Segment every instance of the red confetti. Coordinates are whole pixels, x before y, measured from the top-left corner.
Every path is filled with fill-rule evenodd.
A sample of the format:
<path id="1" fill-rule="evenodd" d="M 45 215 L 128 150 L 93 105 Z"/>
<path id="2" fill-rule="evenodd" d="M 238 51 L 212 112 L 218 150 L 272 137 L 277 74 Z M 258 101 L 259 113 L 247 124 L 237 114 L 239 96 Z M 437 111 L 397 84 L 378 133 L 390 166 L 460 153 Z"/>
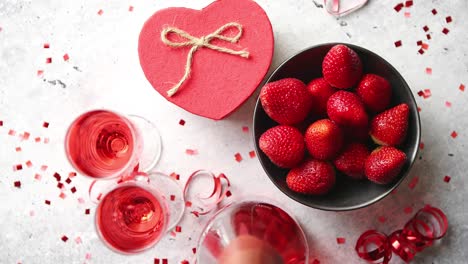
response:
<path id="1" fill-rule="evenodd" d="M 68 178 L 72 178 L 76 176 L 78 174 L 75 172 L 70 172 L 68 176 L 70 177 Z"/>
<path id="2" fill-rule="evenodd" d="M 160 259 L 156 258 L 154 260 L 154 264 L 160 264 Z"/>
<path id="3" fill-rule="evenodd" d="M 407 206 L 409 207 L 404 208 L 404 213 L 409 214 L 411 214 L 413 212 L 413 208 L 411 206 Z"/>
<path id="4" fill-rule="evenodd" d="M 57 188 L 62 189 L 64 187 L 63 183 L 59 182 L 57 185 Z"/>
<path id="5" fill-rule="evenodd" d="M 410 189 L 414 189 L 416 186 L 419 180 L 419 178 L 420 177 L 416 176 L 415 177 L 414 176 L 410 182 L 409 182 L 408 186 Z"/>
<path id="6" fill-rule="evenodd" d="M 443 33 L 447 35 L 449 33 L 449 29 L 445 28 L 442 30 Z"/>
<path id="7" fill-rule="evenodd" d="M 417 108 L 418 112 L 421 112 L 421 107 L 418 106 Z"/>
<path id="8" fill-rule="evenodd" d="M 454 130 L 451 134 L 451 137 L 455 139 L 458 135 L 459 134 L 455 131 Z"/>
<path id="9" fill-rule="evenodd" d="M 11 129 L 10 129 L 8 133 L 8 135 L 12 136 L 16 135 L 16 131 L 15 131 Z"/>
<path id="10" fill-rule="evenodd" d="M 48 167 L 47 165 L 42 165 L 40 169 L 43 171 L 46 171 Z"/>
<path id="11" fill-rule="evenodd" d="M 176 232 L 180 233 L 182 230 L 181 226 L 176 226 L 175 228 L 175 232 Z"/>
<path id="12" fill-rule="evenodd" d="M 69 190 L 73 193 L 75 193 L 77 191 L 76 188 L 77 187 L 73 187 Z"/>
<path id="13" fill-rule="evenodd" d="M 69 184 L 73 181 L 69 178 L 68 178 L 64 181 L 68 184 Z"/>
<path id="14" fill-rule="evenodd" d="M 423 27 L 423 29 L 425 32 L 429 31 L 429 27 L 427 25 Z"/>
<path id="15" fill-rule="evenodd" d="M 425 43 L 422 44 L 422 49 L 427 50 L 429 49 L 429 45 Z"/>
<path id="16" fill-rule="evenodd" d="M 36 180 L 41 180 L 42 176 L 41 175 L 36 173 L 34 177 Z"/>
<path id="17" fill-rule="evenodd" d="M 380 223 L 385 223 L 387 219 L 385 218 L 387 217 L 381 216 L 380 217 L 379 215 L 378 220 Z"/>
<path id="18" fill-rule="evenodd" d="M 426 71 L 426 74 L 431 75 L 432 73 L 432 68 L 427 67 L 425 71 Z"/>
<path id="19" fill-rule="evenodd" d="M 103 10 L 101 8 L 97 13 L 98 15 L 102 15 L 103 14 Z"/>
<path id="20" fill-rule="evenodd" d="M 81 197 L 77 199 L 80 204 L 84 204 L 85 202 L 85 200 Z"/>
<path id="21" fill-rule="evenodd" d="M 14 166 L 13 170 L 16 171 L 24 169 L 23 168 L 21 164 L 18 164 Z"/>
<path id="22" fill-rule="evenodd" d="M 47 122 L 43 122 L 43 126 L 44 128 L 48 128 L 49 127 L 49 123 Z"/>
<path id="23" fill-rule="evenodd" d="M 445 106 L 450 108 L 452 105 L 452 103 L 448 101 L 446 101 L 445 104 Z"/>
<path id="24" fill-rule="evenodd" d="M 185 120 L 181 119 L 180 118 L 179 125 L 184 126 L 186 122 Z"/>
<path id="25" fill-rule="evenodd" d="M 343 237 L 337 237 L 336 240 L 338 244 L 345 244 L 346 243 L 346 239 Z"/>
<path id="26" fill-rule="evenodd" d="M 135 9 L 134 8 L 133 6 L 129 6 L 128 11 L 131 12 Z"/>
<path id="27" fill-rule="evenodd" d="M 61 177 L 59 173 L 55 172 L 53 175 L 54 178 L 58 181 L 62 180 L 61 179 Z"/>
<path id="28" fill-rule="evenodd" d="M 242 161 L 242 157 L 240 153 L 237 153 L 233 156 L 235 156 L 235 160 L 238 162 L 241 162 Z"/>
<path id="29" fill-rule="evenodd" d="M 0 120 L 0 126 L 3 126 L 3 122 L 4 121 Z"/>
<path id="30" fill-rule="evenodd" d="M 464 84 L 460 84 L 459 89 L 460 91 L 464 92 L 465 90 L 465 85 Z"/>
<path id="31" fill-rule="evenodd" d="M 437 14 L 437 10 L 436 9 L 432 9 L 432 11 L 431 11 L 433 15 L 436 15 Z"/>
<path id="32" fill-rule="evenodd" d="M 90 214 L 90 209 L 85 209 L 85 214 L 88 215 Z"/>
<path id="33" fill-rule="evenodd" d="M 443 180 L 445 181 L 443 182 L 449 183 L 451 179 L 451 177 L 449 176 L 445 176 Z"/>
<path id="34" fill-rule="evenodd" d="M 189 201 L 186 201 L 185 204 L 186 207 L 191 207 L 192 205 L 193 204 Z"/>
<path id="35" fill-rule="evenodd" d="M 43 70 L 38 70 L 37 72 L 37 76 L 40 77 L 42 77 L 44 72 Z"/>
<path id="36" fill-rule="evenodd" d="M 193 149 L 186 149 L 186 154 L 191 155 L 197 155 L 198 153 L 198 151 Z"/>
<path id="37" fill-rule="evenodd" d="M 77 244 L 81 244 L 82 242 L 81 236 L 80 238 L 79 236 L 75 238 L 75 243 Z"/>
<path id="38" fill-rule="evenodd" d="M 17 152 L 21 152 L 22 148 L 21 150 L 21 147 L 16 147 L 15 150 Z"/>
<path id="39" fill-rule="evenodd" d="M 30 136 L 30 133 L 28 132 L 24 132 L 22 138 L 24 140 L 28 140 Z"/>
<path id="40" fill-rule="evenodd" d="M 45 200 L 45 204 L 50 205 L 51 203 L 49 200 Z"/>
<path id="41" fill-rule="evenodd" d="M 41 138 L 40 137 L 36 137 L 35 140 L 36 144 L 37 143 L 41 141 Z"/>
<path id="42" fill-rule="evenodd" d="M 245 126 L 243 126 L 242 129 L 243 132 L 248 133 L 249 131 L 249 127 Z"/>
<path id="43" fill-rule="evenodd" d="M 427 34 L 426 37 L 429 41 L 431 39 L 431 35 L 429 34 Z"/>
<path id="44" fill-rule="evenodd" d="M 424 149 L 424 145 L 425 146 L 423 142 L 421 142 L 419 146 L 421 148 L 419 149 Z"/>
<path id="45" fill-rule="evenodd" d="M 61 239 L 63 242 L 67 242 L 68 238 L 67 236 L 63 235 L 61 238 Z"/>
<path id="46" fill-rule="evenodd" d="M 62 192 L 62 194 L 61 192 L 59 196 L 61 199 L 65 199 L 66 198 L 66 194 Z"/>
<path id="47" fill-rule="evenodd" d="M 27 163 L 25 163 L 28 168 L 31 168 L 33 165 L 31 161 L 29 160 L 27 161 L 25 162 Z"/>
<path id="48" fill-rule="evenodd" d="M 91 253 L 86 253 L 85 258 L 88 260 L 90 260 L 92 256 Z"/>
<path id="49" fill-rule="evenodd" d="M 406 18 L 410 18 L 411 17 L 411 13 L 409 12 L 405 12 L 404 15 Z"/>
<path id="50" fill-rule="evenodd" d="M 162 259 L 162 264 L 168 264 L 168 259 Z"/>
<path id="51" fill-rule="evenodd" d="M 14 187 L 19 188 L 21 188 L 21 181 L 15 181 L 14 183 Z"/>
<path id="52" fill-rule="evenodd" d="M 394 7 L 394 9 L 397 13 L 398 12 L 404 7 L 404 4 L 402 3 L 400 3 L 398 4 Z"/>
<path id="53" fill-rule="evenodd" d="M 411 7 L 413 5 L 413 1 L 409 0 L 411 1 L 406 1 L 405 3 L 405 7 Z"/>
<path id="54" fill-rule="evenodd" d="M 403 41 L 399 40 L 394 43 L 395 47 L 399 47 L 402 46 L 402 42 Z"/>
<path id="55" fill-rule="evenodd" d="M 196 254 L 197 250 L 196 248 L 192 248 L 193 255 L 194 254 Z"/>
<path id="56" fill-rule="evenodd" d="M 68 61 L 70 57 L 69 56 L 66 52 L 63 56 L 64 61 Z"/>
<path id="57" fill-rule="evenodd" d="M 44 49 L 49 49 L 50 48 L 50 44 L 48 43 L 44 43 L 43 46 Z"/>
<path id="58" fill-rule="evenodd" d="M 44 137 L 44 144 L 48 144 L 50 140 L 50 139 L 46 137 L 45 139 Z"/>
<path id="59" fill-rule="evenodd" d="M 48 64 L 52 63 L 52 59 L 53 58 L 49 57 L 47 58 L 46 59 L 46 63 Z"/>
<path id="60" fill-rule="evenodd" d="M 170 175 L 170 177 L 176 180 L 179 180 L 180 179 L 180 175 L 175 173 L 176 172 L 172 172 Z"/>
<path id="61" fill-rule="evenodd" d="M 226 197 L 230 197 L 232 195 L 231 191 L 228 190 L 226 193 Z"/>
<path id="62" fill-rule="evenodd" d="M 250 151 L 249 154 L 250 158 L 255 158 L 256 156 L 256 155 L 255 151 Z"/>
<path id="63" fill-rule="evenodd" d="M 430 97 L 431 97 L 432 94 L 430 89 L 424 89 L 424 96 L 423 94 L 424 99 L 426 99 Z"/>
<path id="64" fill-rule="evenodd" d="M 175 195 L 170 195 L 170 199 L 171 201 L 175 201 L 175 197 L 176 199 Z"/>
<path id="65" fill-rule="evenodd" d="M 185 260 L 181 261 L 181 264 L 189 264 L 189 261 Z"/>
<path id="66" fill-rule="evenodd" d="M 450 16 L 446 17 L 446 21 L 447 23 L 451 23 L 452 22 L 452 18 L 453 17 Z"/>

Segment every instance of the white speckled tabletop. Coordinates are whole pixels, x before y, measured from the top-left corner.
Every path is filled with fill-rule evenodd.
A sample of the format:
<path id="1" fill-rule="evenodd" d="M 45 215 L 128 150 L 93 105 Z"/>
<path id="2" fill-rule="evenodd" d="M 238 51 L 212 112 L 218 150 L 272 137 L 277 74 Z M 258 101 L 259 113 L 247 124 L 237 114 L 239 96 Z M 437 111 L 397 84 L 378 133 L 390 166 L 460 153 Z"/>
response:
<path id="1" fill-rule="evenodd" d="M 173 6 L 203 8 L 211 0 L 122 0 L 116 1 L 0 0 L 0 122 L 0 180 L 0 263 L 153 263 L 154 258 L 168 258 L 170 263 L 180 263 L 182 259 L 193 260 L 192 250 L 207 218 L 186 217 L 181 224 L 183 231 L 174 238 L 168 236 L 155 247 L 141 254 L 128 256 L 115 253 L 104 246 L 95 233 L 93 217 L 95 206 L 88 201 L 87 190 L 91 180 L 78 175 L 64 192 L 66 197 L 62 200 L 53 172 L 66 176 L 73 169 L 66 159 L 63 146 L 65 132 L 72 119 L 86 110 L 104 108 L 142 115 L 156 123 L 162 134 L 164 149 L 158 169 L 169 173 L 174 171 L 180 174 L 182 184 L 192 171 L 203 168 L 227 174 L 233 183 L 233 197 L 255 193 L 270 197 L 284 204 L 299 219 L 307 234 L 313 258 L 323 263 L 361 263 L 354 250 L 355 241 L 364 230 L 375 228 L 387 233 L 400 227 L 413 215 L 404 212 L 407 207 L 417 210 L 427 203 L 442 208 L 450 220 L 449 232 L 442 242 L 419 254 L 413 263 L 466 263 L 468 258 L 467 185 L 468 153 L 466 149 L 468 120 L 466 106 L 468 94 L 460 89 L 462 83 L 468 84 L 468 34 L 467 1 L 416 0 L 413 7 L 397 12 L 392 8 L 401 1 L 370 0 L 368 5 L 359 11 L 340 19 L 333 18 L 314 0 L 257 0 L 271 18 L 276 42 L 272 70 L 288 57 L 302 49 L 315 44 L 340 41 L 361 45 L 383 56 L 403 74 L 415 94 L 429 88 L 432 94 L 429 98 L 415 96 L 421 109 L 423 149 L 409 176 L 394 194 L 365 209 L 340 213 L 320 211 L 303 206 L 290 200 L 270 182 L 256 158 L 248 157 L 253 145 L 251 134 L 242 131 L 243 126 L 251 127 L 252 115 L 257 93 L 231 116 L 218 122 L 195 116 L 169 103 L 154 91 L 144 76 L 139 63 L 137 51 L 138 34 L 145 20 L 158 9 Z M 416 43 L 419 39 L 430 45 L 421 56 Z M 30 140 L 21 141 L 19 135 L 25 131 L 31 132 Z M 191 156 L 185 154 L 185 149 L 198 149 L 199 155 Z M 407 186 L 415 176 L 420 180 L 413 190 Z M 337 244 L 336 237 L 346 237 L 346 244 Z M 431 40 L 426 40 L 425 25 L 430 28 Z M 238 163 L 233 156 L 239 152 L 244 159 Z M 22 164 L 23 170 L 13 171 L 12 166 Z M 394 42 L 401 39 L 403 46 L 396 48 Z M 446 16 L 452 16 L 454 22 L 446 23 Z M 60 239 L 64 234 L 70 239 L 66 243 Z M 44 121 L 51 123 L 48 128 L 41 127 Z M 186 121 L 185 127 L 178 124 L 181 118 Z M 21 181 L 21 189 L 14 186 L 16 181 Z M 16 136 L 8 135 L 10 129 L 16 131 Z M 441 33 L 444 27 L 450 29 L 448 34 Z M 44 43 L 50 43 L 50 49 L 43 49 Z M 48 165 L 47 171 L 41 171 L 41 165 Z M 451 182 L 444 182 L 445 176 L 451 176 Z M 76 186 L 77 193 L 70 192 L 71 186 Z M 430 13 L 433 8 L 438 10 L 437 16 Z M 84 214 L 87 208 L 91 208 L 91 215 Z M 35 137 L 41 137 L 41 143 L 35 143 Z M 401 263 L 395 256 L 391 263 Z M 432 68 L 432 74 L 426 73 L 426 68 Z M 25 164 L 29 159 L 32 163 L 31 168 Z M 70 58 L 66 61 L 62 58 L 66 53 Z M 453 130 L 458 136 L 450 137 Z M 35 180 L 36 173 L 43 177 Z M 50 56 L 52 63 L 45 63 Z M 46 145 L 43 138 L 50 138 Z"/>

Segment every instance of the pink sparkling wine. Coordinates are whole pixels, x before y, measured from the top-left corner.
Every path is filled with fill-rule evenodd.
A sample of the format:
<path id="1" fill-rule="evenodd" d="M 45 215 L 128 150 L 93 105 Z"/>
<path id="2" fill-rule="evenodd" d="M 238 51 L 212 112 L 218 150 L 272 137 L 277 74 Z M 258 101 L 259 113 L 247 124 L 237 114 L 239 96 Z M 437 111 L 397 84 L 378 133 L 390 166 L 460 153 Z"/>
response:
<path id="1" fill-rule="evenodd" d="M 129 167 L 137 164 L 132 164 L 133 160 L 135 145 L 135 131 L 131 123 L 124 117 L 112 112 L 103 110 L 97 110 L 83 114 L 75 120 L 69 129 L 66 141 L 66 151 L 69 159 L 75 168 L 83 174 L 97 178 L 106 178 L 121 175 L 119 174 L 128 173 Z"/>
<path id="2" fill-rule="evenodd" d="M 101 201 L 96 212 L 96 225 L 101 238 L 112 248 L 120 252 L 129 253 L 133 253 L 141 251 L 148 248 L 157 243 L 166 231 L 166 225 L 168 218 L 166 209 L 157 197 L 151 191 L 136 184 L 130 183 L 124 183 L 108 193 Z"/>

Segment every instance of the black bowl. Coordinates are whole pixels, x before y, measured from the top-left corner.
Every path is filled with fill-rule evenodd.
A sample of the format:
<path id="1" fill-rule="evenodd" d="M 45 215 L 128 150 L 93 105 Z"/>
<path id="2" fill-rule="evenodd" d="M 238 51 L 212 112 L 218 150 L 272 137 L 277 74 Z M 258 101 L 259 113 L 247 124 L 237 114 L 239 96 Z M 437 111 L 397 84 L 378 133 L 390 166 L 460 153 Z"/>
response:
<path id="1" fill-rule="evenodd" d="M 367 180 L 357 181 L 343 175 L 337 171 L 337 181 L 335 187 L 328 194 L 321 196 L 304 195 L 291 191 L 286 184 L 286 176 L 289 170 L 280 168 L 273 164 L 265 154 L 259 149 L 258 140 L 265 131 L 279 124 L 268 118 L 258 98 L 254 114 L 254 121 L 253 126 L 256 152 L 265 171 L 271 180 L 281 191 L 294 200 L 310 207 L 325 210 L 338 211 L 353 210 L 368 206 L 382 199 L 398 186 L 408 173 L 417 156 L 420 139 L 420 120 L 415 100 L 408 85 L 396 69 L 383 58 L 368 50 L 358 46 L 344 43 L 329 43 L 311 47 L 298 53 L 284 62 L 272 73 L 267 82 L 271 82 L 290 77 L 299 79 L 307 84 L 311 80 L 322 76 L 322 60 L 333 45 L 343 44 L 353 49 L 361 58 L 365 73 L 374 73 L 387 79 L 391 84 L 393 93 L 392 98 L 392 106 L 402 103 L 408 104 L 410 109 L 408 133 L 405 142 L 399 147 L 407 154 L 407 160 L 399 176 L 392 183 L 385 185 L 378 185 Z"/>

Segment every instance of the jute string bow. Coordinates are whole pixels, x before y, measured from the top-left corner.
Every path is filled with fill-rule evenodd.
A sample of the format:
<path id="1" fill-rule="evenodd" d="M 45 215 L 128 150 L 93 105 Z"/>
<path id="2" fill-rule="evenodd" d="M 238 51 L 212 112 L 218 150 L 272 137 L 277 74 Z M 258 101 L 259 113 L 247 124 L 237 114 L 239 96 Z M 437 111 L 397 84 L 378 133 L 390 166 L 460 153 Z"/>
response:
<path id="1" fill-rule="evenodd" d="M 169 90 L 168 89 L 167 94 L 170 98 L 175 94 L 188 79 L 191 73 L 194 53 L 200 48 L 207 48 L 224 53 L 239 56 L 243 58 L 249 58 L 249 53 L 245 50 L 239 50 L 239 51 L 211 44 L 211 40 L 218 39 L 233 43 L 237 43 L 243 34 L 243 27 L 238 23 L 232 22 L 224 25 L 211 34 L 197 38 L 178 28 L 172 27 L 165 28 L 161 33 L 161 39 L 163 43 L 170 47 L 176 48 L 192 46 L 188 54 L 185 68 L 185 72 L 181 80 Z M 180 42 L 173 42 L 166 37 L 171 33 L 176 34 L 186 39 L 188 41 Z M 237 35 L 231 37 L 223 36 L 222 33 L 231 28 L 236 28 L 238 31 Z"/>

